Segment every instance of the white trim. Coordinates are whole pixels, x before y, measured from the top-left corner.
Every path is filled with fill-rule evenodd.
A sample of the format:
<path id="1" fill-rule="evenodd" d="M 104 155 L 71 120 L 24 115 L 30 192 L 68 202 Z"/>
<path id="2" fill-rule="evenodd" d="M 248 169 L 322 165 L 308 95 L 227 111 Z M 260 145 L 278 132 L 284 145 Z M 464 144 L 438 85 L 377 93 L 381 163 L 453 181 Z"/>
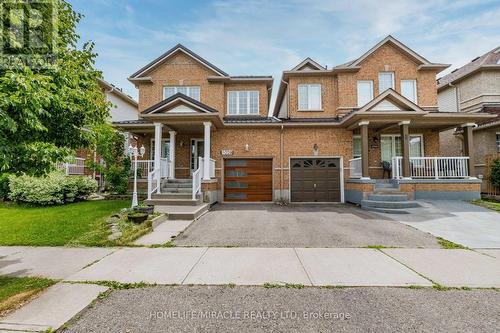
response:
<path id="1" fill-rule="evenodd" d="M 298 111 L 309 112 L 314 112 L 323 111 L 322 106 L 322 99 L 323 95 L 322 84 L 320 83 L 305 83 L 303 84 L 298 84 L 297 87 L 297 109 Z M 319 107 L 317 108 L 312 108 L 311 105 L 309 96 L 309 87 L 319 86 L 320 96 L 319 103 Z M 305 87 L 303 86 L 307 87 L 308 92 L 307 97 L 307 109 L 300 108 L 300 87 Z"/>
<path id="2" fill-rule="evenodd" d="M 217 70 L 211 66 L 201 61 L 181 48 L 179 47 L 178 47 L 167 54 L 166 54 L 146 68 L 139 73 L 133 76 L 132 79 L 136 79 L 142 75 L 144 73 L 148 71 L 162 62 L 167 58 L 178 51 L 180 51 L 198 62 L 204 66 L 211 69 L 212 70 L 218 74 L 224 77 L 226 77 L 226 75 Z"/>
<path id="3" fill-rule="evenodd" d="M 167 98 L 165 92 L 166 88 L 173 88 L 175 89 L 175 93 L 172 96 L 178 93 L 178 88 L 187 88 L 187 92 L 186 96 L 187 96 L 194 99 L 195 100 L 200 101 L 201 99 L 201 86 L 199 85 L 163 85 L 163 100 L 166 100 Z M 199 96 L 198 95 L 199 98 L 198 99 L 191 96 L 190 93 L 190 92 L 192 88 L 198 88 Z"/>
<path id="4" fill-rule="evenodd" d="M 288 160 L 289 172 L 288 177 L 288 181 L 289 203 L 293 203 L 292 199 L 291 172 L 291 160 L 294 159 L 340 159 L 340 190 L 341 198 L 340 203 L 345 203 L 344 182 L 345 182 L 344 175 L 344 165 L 343 156 L 289 156 Z M 303 204 L 320 204 L 324 202 L 297 202 Z M 325 202 L 330 204 L 334 204 L 337 202 Z"/>
<path id="5" fill-rule="evenodd" d="M 230 116 L 237 115 L 259 115 L 260 113 L 260 92 L 257 90 L 231 90 L 227 91 L 227 110 L 226 114 Z M 242 92 L 246 92 L 247 94 L 247 111 L 249 112 L 243 113 L 240 112 L 240 93 Z M 257 93 L 257 112 L 255 113 L 250 113 L 250 102 L 251 98 L 249 93 Z M 230 93 L 236 93 L 236 113 L 230 113 L 230 107 L 229 103 L 230 99 L 229 97 Z"/>
<path id="6" fill-rule="evenodd" d="M 151 137 L 150 142 L 150 149 L 151 155 L 149 156 L 153 157 L 149 159 L 154 160 L 154 153 L 153 146 L 153 142 L 155 142 L 155 138 L 153 137 Z M 169 143 L 170 141 L 170 139 L 166 138 L 162 138 L 162 146 L 164 142 L 165 143 Z M 167 156 L 163 157 L 161 158 L 167 158 Z"/>
<path id="7" fill-rule="evenodd" d="M 406 98 L 412 102 L 416 104 L 418 104 L 418 95 L 417 84 L 417 80 L 415 79 L 403 79 L 399 81 L 401 82 L 400 83 L 401 95 Z M 413 82 L 414 84 L 414 92 L 415 100 L 413 101 L 408 98 L 408 97 L 403 95 L 403 90 L 402 88 L 403 82 Z"/>
<path id="8" fill-rule="evenodd" d="M 381 94 L 387 90 L 389 89 L 382 90 L 381 92 L 381 88 L 380 81 L 381 83 L 380 76 L 382 74 L 391 74 L 392 80 L 392 87 L 389 87 L 394 90 L 395 90 L 395 72 L 393 71 L 380 71 L 378 74 L 378 86 L 379 94 Z"/>

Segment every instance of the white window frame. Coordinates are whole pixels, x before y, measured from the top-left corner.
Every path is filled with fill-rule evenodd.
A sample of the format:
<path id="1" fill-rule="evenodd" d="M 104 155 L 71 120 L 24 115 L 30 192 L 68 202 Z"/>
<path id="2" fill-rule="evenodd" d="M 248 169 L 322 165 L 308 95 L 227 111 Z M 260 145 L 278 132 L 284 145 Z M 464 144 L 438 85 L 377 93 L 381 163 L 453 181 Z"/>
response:
<path id="1" fill-rule="evenodd" d="M 369 101 L 373 100 L 374 96 L 374 89 L 373 80 L 358 80 L 357 83 L 357 101 L 358 107 L 361 107 L 368 103 Z M 367 103 L 361 104 L 360 103 L 359 84 L 361 83 L 368 83 L 370 84 L 370 88 L 371 94 L 370 98 Z"/>
<path id="2" fill-rule="evenodd" d="M 397 137 L 401 137 L 401 135 L 399 134 L 383 134 L 382 136 L 381 134 L 380 145 L 380 158 L 382 162 L 382 137 L 391 137 L 391 154 L 392 156 L 396 156 L 396 142 L 395 138 Z M 425 147 L 424 138 L 423 134 L 409 134 L 410 139 L 413 137 L 420 137 L 421 147 L 421 157 L 425 157 L 425 153 L 424 148 Z"/>
<path id="3" fill-rule="evenodd" d="M 500 154 L 500 132 L 496 132 L 496 140 L 497 152 L 499 152 Z"/>
<path id="4" fill-rule="evenodd" d="M 163 150 L 163 146 L 170 142 L 170 139 L 166 138 L 162 138 L 162 141 L 161 158 L 168 158 L 169 149 L 165 150 Z M 155 139 L 151 137 L 150 142 L 150 160 L 154 160 L 155 150 L 155 146 L 154 148 L 155 143 Z M 164 152 L 166 156 L 162 156 Z"/>
<path id="5" fill-rule="evenodd" d="M 403 93 L 403 89 L 402 88 L 403 82 L 413 82 L 414 84 L 414 92 L 415 100 L 411 102 L 415 103 L 413 104 L 418 104 L 417 84 L 417 80 L 415 79 L 404 79 L 400 81 L 401 87 L 401 93 L 403 96 L 411 101 L 410 99 L 402 94 Z"/>
<path id="6" fill-rule="evenodd" d="M 257 90 L 232 90 L 227 92 L 227 115 L 259 115 L 260 113 L 260 92 Z M 250 110 L 250 93 L 257 93 L 257 108 L 256 112 L 251 113 Z M 240 107 L 240 93 L 244 92 L 248 93 L 247 94 L 247 101 L 246 105 L 247 109 L 247 112 L 241 112 Z M 230 107 L 229 100 L 230 102 L 230 97 L 229 97 L 231 93 L 236 93 L 236 113 L 230 113 Z"/>
<path id="7" fill-rule="evenodd" d="M 323 95 L 322 86 L 320 83 L 312 83 L 310 84 L 298 84 L 297 87 L 297 107 L 298 111 L 323 111 L 322 106 L 322 93 Z M 311 101 L 309 97 L 310 96 L 309 91 L 310 86 L 311 87 L 319 87 L 320 95 L 319 103 L 319 107 L 317 108 L 312 108 L 311 105 Z M 307 87 L 308 93 L 308 99 L 307 103 L 308 105 L 307 109 L 300 108 L 300 87 L 305 87 L 303 86 Z"/>
<path id="8" fill-rule="evenodd" d="M 381 90 L 381 86 L 380 84 L 381 80 L 380 78 L 381 74 L 391 74 L 392 78 L 392 89 L 395 89 L 395 73 L 391 71 L 381 71 L 383 72 L 379 72 L 378 78 L 379 82 L 379 94 L 383 93 L 386 90 L 382 91 Z"/>
<path id="9" fill-rule="evenodd" d="M 196 100 L 199 101 L 201 100 L 201 87 L 197 85 L 184 86 L 180 85 L 175 86 L 173 85 L 167 85 L 163 86 L 163 100 L 167 99 L 166 94 L 166 89 L 169 88 L 174 88 L 175 90 L 174 96 L 177 92 L 178 93 L 179 88 L 187 88 L 187 96 Z M 194 98 L 195 97 L 190 96 L 190 90 L 193 88 L 197 88 L 199 93 L 198 97 L 200 97 L 198 99 Z"/>
<path id="10" fill-rule="evenodd" d="M 355 155 L 354 148 L 354 139 L 358 139 L 361 140 L 361 135 L 353 135 L 353 143 L 352 147 L 353 153 L 353 158 L 358 158 L 362 157 L 362 153 L 361 151 L 359 155 Z M 360 143 L 362 144 L 361 141 Z"/>

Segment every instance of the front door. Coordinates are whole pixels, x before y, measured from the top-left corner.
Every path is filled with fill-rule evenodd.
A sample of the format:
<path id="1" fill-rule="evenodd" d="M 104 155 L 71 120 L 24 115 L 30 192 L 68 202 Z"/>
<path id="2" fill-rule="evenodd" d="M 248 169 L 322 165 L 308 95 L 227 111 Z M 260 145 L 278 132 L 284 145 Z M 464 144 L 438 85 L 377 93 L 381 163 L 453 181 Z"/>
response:
<path id="1" fill-rule="evenodd" d="M 192 139 L 191 142 L 191 173 L 192 173 L 197 170 L 200 166 L 198 165 L 199 163 L 199 157 L 203 157 L 204 153 L 204 140 L 202 139 Z"/>

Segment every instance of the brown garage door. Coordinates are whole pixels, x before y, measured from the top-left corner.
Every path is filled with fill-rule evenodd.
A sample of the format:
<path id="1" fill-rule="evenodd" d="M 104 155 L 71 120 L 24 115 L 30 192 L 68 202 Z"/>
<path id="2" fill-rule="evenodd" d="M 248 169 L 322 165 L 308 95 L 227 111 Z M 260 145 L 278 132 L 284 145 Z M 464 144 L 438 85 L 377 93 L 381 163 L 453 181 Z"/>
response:
<path id="1" fill-rule="evenodd" d="M 272 159 L 225 159 L 224 187 L 224 200 L 230 202 L 255 202 L 272 201 Z"/>
<path id="2" fill-rule="evenodd" d="M 312 158 L 308 159 L 291 159 L 291 202 L 341 202 L 340 183 L 340 159 L 329 159 Z"/>

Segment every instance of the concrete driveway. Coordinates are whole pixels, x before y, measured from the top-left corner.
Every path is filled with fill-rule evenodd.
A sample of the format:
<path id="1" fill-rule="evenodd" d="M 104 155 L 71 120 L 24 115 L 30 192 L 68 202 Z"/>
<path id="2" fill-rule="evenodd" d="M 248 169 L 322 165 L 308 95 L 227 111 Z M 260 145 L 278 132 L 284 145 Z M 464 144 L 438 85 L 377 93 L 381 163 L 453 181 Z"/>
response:
<path id="1" fill-rule="evenodd" d="M 486 249 L 491 248 L 500 249 L 500 213 L 462 201 L 456 201 L 438 200 L 433 202 L 427 201 L 420 202 L 423 207 L 410 209 L 411 214 L 403 215 L 395 215 L 383 214 L 386 218 L 395 220 L 423 231 L 431 234 L 471 248 L 481 248 Z"/>
<path id="2" fill-rule="evenodd" d="M 432 248 L 440 247 L 433 236 L 378 214 L 362 210 L 352 205 L 292 205 L 284 207 L 273 204 L 226 204 L 214 206 L 210 212 L 192 224 L 173 241 L 178 246 L 194 246 L 277 247 L 355 247 L 378 246 L 415 248 L 419 247 Z"/>

